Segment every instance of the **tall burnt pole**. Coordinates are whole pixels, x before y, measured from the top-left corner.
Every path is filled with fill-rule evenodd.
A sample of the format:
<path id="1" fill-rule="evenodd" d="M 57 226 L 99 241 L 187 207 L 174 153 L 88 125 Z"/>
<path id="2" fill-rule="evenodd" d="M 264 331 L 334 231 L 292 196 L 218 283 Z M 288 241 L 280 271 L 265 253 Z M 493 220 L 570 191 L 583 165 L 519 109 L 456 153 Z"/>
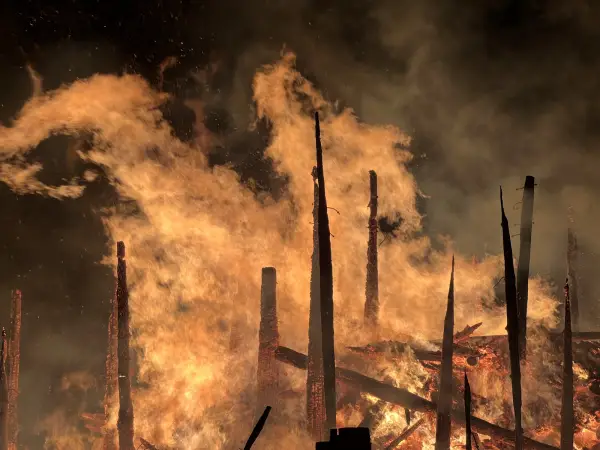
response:
<path id="1" fill-rule="evenodd" d="M 568 280 L 570 288 L 569 290 L 570 296 L 570 308 L 572 323 L 572 330 L 579 331 L 579 295 L 577 269 L 578 251 L 579 253 L 577 238 L 573 229 L 569 227 L 568 232 L 567 266 L 568 272 Z"/>
<path id="2" fill-rule="evenodd" d="M 570 291 L 568 278 L 564 286 L 565 310 L 565 320 L 563 338 L 563 380 L 562 403 L 561 413 L 562 417 L 561 422 L 561 450 L 573 450 L 574 438 L 574 410 L 573 399 L 574 395 L 573 378 L 573 361 L 572 338 L 570 302 Z"/>
<path id="3" fill-rule="evenodd" d="M 332 258 L 330 235 L 323 164 L 323 155 L 320 134 L 319 112 L 315 112 L 315 130 L 316 144 L 317 176 L 319 192 L 318 219 L 319 258 L 320 282 L 319 290 L 320 294 L 323 363 L 324 379 L 324 390 L 327 429 L 336 429 L 336 395 L 334 329 L 333 279 Z"/>
<path id="4" fill-rule="evenodd" d="M 466 442 L 466 450 L 472 450 L 472 435 L 471 418 L 472 414 L 471 397 L 471 392 L 470 385 L 468 379 L 467 373 L 465 370 L 464 377 L 464 396 L 465 418 Z"/>
<path id="5" fill-rule="evenodd" d="M 317 179 L 317 169 L 315 166 L 312 173 L 313 179 L 313 194 L 314 198 L 313 209 L 313 246 L 310 291 L 310 301 L 309 322 L 307 379 L 306 392 L 306 406 L 307 428 L 314 441 L 319 442 L 326 438 L 324 390 L 322 347 L 322 336 L 320 310 L 320 281 L 319 258 L 318 219 L 319 190 Z"/>
<path id="6" fill-rule="evenodd" d="M 520 250 L 517 271 L 517 292 L 519 319 L 519 343 L 521 358 L 525 359 L 526 353 L 527 318 L 528 300 L 528 285 L 530 270 L 530 263 L 532 236 L 534 196 L 535 180 L 533 176 L 527 176 L 524 183 L 521 214 L 520 237 Z"/>
<path id="7" fill-rule="evenodd" d="M 378 197 L 377 174 L 372 169 L 369 173 L 370 179 L 370 199 L 369 204 L 370 212 L 368 226 L 369 230 L 369 234 L 367 256 L 366 281 L 366 297 L 364 313 L 365 323 L 367 326 L 376 327 L 378 323 L 379 309 L 378 268 L 378 253 L 377 242 L 378 226 L 377 222 L 378 202 Z"/>
<path id="8" fill-rule="evenodd" d="M 10 450 L 17 450 L 19 428 L 18 419 L 19 375 L 20 377 L 20 341 L 21 329 L 22 307 L 22 295 L 20 290 L 16 290 L 12 292 L 12 301 L 10 327 L 10 332 L 8 348 L 8 445 Z"/>
<path id="9" fill-rule="evenodd" d="M 450 450 L 452 400 L 452 383 L 453 379 L 452 366 L 453 361 L 454 311 L 454 270 L 455 264 L 453 256 L 452 262 L 452 266 L 444 328 L 442 350 L 442 361 L 440 371 L 440 385 L 437 408 L 436 433 L 436 437 L 435 450 Z"/>
<path id="10" fill-rule="evenodd" d="M 276 269 L 272 267 L 264 267 L 262 271 L 261 296 L 261 317 L 259 331 L 259 346 L 257 372 L 257 385 L 258 389 L 257 402 L 257 414 L 261 414 L 267 406 L 275 407 L 279 391 L 279 365 L 275 359 L 275 352 L 279 344 L 279 338 L 277 314 L 276 293 Z"/>
<path id="11" fill-rule="evenodd" d="M 6 330 L 3 327 L 1 337 L 0 364 L 0 450 L 8 450 L 9 444 L 9 431 L 8 427 L 9 415 L 8 407 L 9 405 L 8 382 L 6 368 L 5 366 L 8 354 L 8 346 Z"/>
<path id="12" fill-rule="evenodd" d="M 126 275 L 125 246 L 123 242 L 117 242 L 117 256 L 118 260 L 117 269 L 117 289 L 118 327 L 118 373 L 119 405 L 118 420 L 117 425 L 119 440 L 119 450 L 134 450 L 134 418 L 131 391 L 130 368 L 130 349 L 129 300 Z"/>
<path id="13" fill-rule="evenodd" d="M 519 348 L 519 330 L 518 309 L 515 272 L 513 262 L 513 257 L 509 226 L 505 213 L 503 202 L 502 190 L 500 187 L 501 217 L 502 235 L 504 255 L 505 271 L 505 288 L 507 319 L 507 327 L 510 358 L 512 389 L 513 403 L 515 419 L 515 450 L 523 450 L 522 412 L 521 385 L 520 355 Z"/>
<path id="14" fill-rule="evenodd" d="M 115 295 L 111 301 L 111 307 L 108 325 L 108 340 L 106 361 L 105 368 L 105 389 L 104 402 L 105 424 L 103 440 L 103 450 L 118 450 L 116 431 L 110 423 L 111 416 L 117 403 L 119 387 L 118 382 L 118 317 L 118 286 Z"/>

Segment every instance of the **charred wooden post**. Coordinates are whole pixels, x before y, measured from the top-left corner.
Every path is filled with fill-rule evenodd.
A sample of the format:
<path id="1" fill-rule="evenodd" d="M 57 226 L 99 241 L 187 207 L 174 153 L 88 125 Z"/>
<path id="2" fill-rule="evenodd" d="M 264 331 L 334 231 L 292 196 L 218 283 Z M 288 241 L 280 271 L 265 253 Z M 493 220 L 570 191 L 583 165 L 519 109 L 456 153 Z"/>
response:
<path id="1" fill-rule="evenodd" d="M 378 268 L 378 255 L 377 240 L 378 226 L 377 222 L 378 198 L 377 175 L 372 169 L 369 173 L 370 177 L 370 198 L 369 205 L 370 211 L 368 227 L 369 229 L 369 234 L 367 256 L 366 281 L 366 298 L 364 312 L 365 322 L 367 326 L 376 327 L 378 322 L 379 310 Z"/>
<path id="2" fill-rule="evenodd" d="M 310 292 L 310 299 L 308 349 L 308 363 L 306 393 L 306 411 L 308 431 L 315 442 L 325 439 L 326 435 L 324 393 L 321 318 L 320 313 L 320 282 L 319 257 L 318 221 L 319 190 L 317 180 L 317 168 L 315 167 L 312 172 L 313 178 L 313 193 L 314 197 L 313 210 L 313 247 Z"/>
<path id="3" fill-rule="evenodd" d="M 9 442 L 9 431 L 8 427 L 9 413 L 8 408 L 9 404 L 8 379 L 5 365 L 8 354 L 8 346 L 6 330 L 3 327 L 1 338 L 0 363 L 0 450 L 8 450 Z"/>
<path id="4" fill-rule="evenodd" d="M 266 406 L 262 414 L 255 425 L 244 447 L 244 450 L 250 450 L 259 436 L 263 429 L 265 425 L 271 410 L 271 406 Z"/>
<path id="5" fill-rule="evenodd" d="M 333 283 L 332 255 L 331 250 L 330 232 L 326 196 L 323 163 L 323 155 L 320 137 L 320 126 L 318 112 L 315 112 L 315 130 L 316 144 L 317 176 L 319 193 L 318 212 L 319 269 L 320 273 L 320 303 L 322 338 L 322 348 L 324 383 L 324 391 L 326 418 L 326 425 L 328 429 L 336 429 L 336 396 L 335 373 L 334 324 Z"/>
<path id="6" fill-rule="evenodd" d="M 464 394 L 465 412 L 466 446 L 466 450 L 472 450 L 472 438 L 471 417 L 472 413 L 471 402 L 471 392 L 469 383 L 466 371 L 465 370 L 464 379 Z"/>
<path id="7" fill-rule="evenodd" d="M 440 372 L 440 387 L 437 406 L 436 437 L 435 450 L 450 450 L 450 444 L 451 426 L 452 394 L 453 388 L 452 384 L 453 376 L 452 368 L 454 337 L 454 270 L 455 264 L 453 256 L 451 274 L 446 314 L 444 324 L 444 329 L 442 351 L 442 362 Z"/>
<path id="8" fill-rule="evenodd" d="M 385 450 L 395 450 L 401 443 L 407 439 L 425 422 L 425 418 L 421 418 L 412 425 L 409 424 L 403 432 L 397 437 L 388 444 Z"/>
<path id="9" fill-rule="evenodd" d="M 514 412 L 515 416 L 515 450 L 522 450 L 523 446 L 523 435 L 521 415 L 522 402 L 521 397 L 521 379 L 519 345 L 519 326 L 516 282 L 513 261 L 513 255 L 508 222 L 505 214 L 502 193 L 502 189 L 500 189 L 500 194 L 502 225 L 503 247 L 504 251 L 506 307 L 507 313 L 507 326 L 509 346 L 512 387 Z"/>
<path id="10" fill-rule="evenodd" d="M 257 374 L 257 386 L 258 390 L 257 401 L 257 413 L 261 413 L 267 405 L 276 405 L 279 388 L 279 367 L 275 359 L 275 352 L 279 344 L 279 338 L 277 314 L 276 291 L 276 269 L 272 267 L 264 267 L 262 271 L 261 298 L 261 316 L 259 332 L 259 344 Z"/>
<path id="11" fill-rule="evenodd" d="M 572 322 L 571 328 L 577 332 L 579 329 L 579 293 L 577 272 L 578 248 L 578 244 L 575 232 L 569 227 L 568 232 L 567 266 L 568 270 L 568 278 L 570 289 L 570 307 Z"/>
<path id="12" fill-rule="evenodd" d="M 117 426 L 119 438 L 119 450 L 134 450 L 134 420 L 131 390 L 130 367 L 130 337 L 128 292 L 126 274 L 125 247 L 124 242 L 117 242 L 117 256 L 118 260 L 117 269 L 117 293 L 116 291 L 118 314 L 118 377 L 119 399 L 119 409 Z"/>
<path id="13" fill-rule="evenodd" d="M 115 295 L 111 301 L 111 308 L 108 325 L 108 339 L 107 354 L 105 368 L 105 384 L 104 409 L 105 423 L 103 433 L 103 450 L 118 450 L 117 439 L 117 433 L 111 423 L 111 416 L 117 404 L 119 384 L 118 367 L 118 297 L 118 286 Z"/>
<path id="14" fill-rule="evenodd" d="M 434 413 L 438 408 L 435 402 L 425 399 L 404 389 L 398 388 L 375 379 L 368 377 L 353 370 L 337 367 L 336 375 L 339 380 L 353 387 L 361 392 L 369 394 L 382 400 L 416 412 Z M 472 415 L 471 422 L 473 428 L 480 433 L 491 437 L 497 441 L 515 443 L 515 434 L 513 430 L 509 430 Z M 307 356 L 286 347 L 280 346 L 277 351 L 276 358 L 281 362 L 303 370 L 307 369 Z M 555 447 L 524 437 L 524 448 L 543 450 L 557 450 Z M 455 422 L 465 424 L 465 414 L 463 409 L 452 409 L 452 417 Z M 473 435 L 476 443 L 476 434 Z"/>
<path id="15" fill-rule="evenodd" d="M 561 441 L 561 450 L 572 450 L 574 441 L 574 409 L 573 400 L 574 394 L 573 381 L 573 361 L 572 338 L 571 322 L 570 299 L 570 292 L 568 278 L 564 288 L 565 300 L 565 321 L 563 337 L 563 383 L 562 400 Z"/>
<path id="16" fill-rule="evenodd" d="M 17 450 L 19 428 L 18 421 L 18 405 L 19 387 L 20 365 L 20 343 L 22 310 L 22 295 L 20 290 L 15 290 L 12 294 L 11 321 L 10 322 L 10 340 L 8 346 L 8 424 L 8 445 L 10 450 Z"/>
<path id="17" fill-rule="evenodd" d="M 520 250 L 517 271 L 517 291 L 519 318 L 520 351 L 522 359 L 526 357 L 527 310 L 528 306 L 528 285 L 530 269 L 530 262 L 532 235 L 534 196 L 535 179 L 531 176 L 527 176 L 525 182 L 523 190 L 523 197 L 521 213 L 520 238 Z"/>

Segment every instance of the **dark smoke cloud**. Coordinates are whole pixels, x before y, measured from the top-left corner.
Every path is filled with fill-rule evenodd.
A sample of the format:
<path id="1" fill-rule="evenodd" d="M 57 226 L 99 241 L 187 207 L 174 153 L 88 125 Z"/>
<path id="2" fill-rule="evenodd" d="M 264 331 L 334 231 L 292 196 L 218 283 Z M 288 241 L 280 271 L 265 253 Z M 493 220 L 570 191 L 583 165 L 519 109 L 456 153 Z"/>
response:
<path id="1" fill-rule="evenodd" d="M 600 215 L 596 199 L 600 190 L 598 152 L 599 128 L 600 6 L 590 1 L 495 1 L 291 0 L 222 0 L 209 2 L 162 1 L 160 6 L 134 1 L 66 6 L 55 2 L 5 2 L 0 11 L 0 120 L 8 121 L 32 91 L 23 64 L 30 61 L 43 76 L 45 89 L 99 72 L 137 71 L 156 83 L 158 65 L 167 56 L 178 56 L 180 65 L 166 72 L 165 86 L 183 98 L 199 97 L 206 102 L 207 126 L 222 137 L 213 151 L 215 163 L 233 162 L 240 172 L 267 188 L 282 189 L 286 180 L 273 180 L 268 165 L 259 161 L 269 136 L 266 124 L 248 132 L 252 117 L 251 79 L 259 65 L 276 61 L 284 45 L 298 54 L 299 69 L 332 99 L 353 108 L 364 122 L 395 124 L 413 136 L 413 168 L 426 199 L 421 203 L 430 235 L 449 234 L 456 242 L 459 250 L 475 254 L 500 252 L 498 186 L 504 185 L 513 235 L 518 233 L 520 190 L 525 175 L 536 175 L 537 185 L 532 268 L 538 273 L 561 282 L 565 272 L 567 211 L 570 206 L 584 252 L 585 314 L 590 328 L 596 320 L 599 289 L 592 274 L 600 247 L 595 227 Z M 88 368 L 101 376 L 108 302 L 113 287 L 110 272 L 96 264 L 108 250 L 96 209 L 114 203 L 114 195 L 107 186 L 98 185 L 80 200 L 59 202 L 32 197 L 17 198 L 6 189 L 0 189 L 3 211 L 0 269 L 3 273 L 2 298 L 8 298 L 10 288 L 20 286 L 24 291 L 23 410 L 24 442 L 32 441 L 35 422 L 52 408 L 57 398 L 47 394 L 64 372 Z M 45 176 L 58 179 L 73 168 L 64 161 L 65 142 L 53 141 L 35 155 L 48 167 Z M 184 137 L 194 118 L 178 106 L 170 109 L 173 122 Z M 218 65 L 217 73 L 206 87 L 191 76 L 212 62 Z"/>

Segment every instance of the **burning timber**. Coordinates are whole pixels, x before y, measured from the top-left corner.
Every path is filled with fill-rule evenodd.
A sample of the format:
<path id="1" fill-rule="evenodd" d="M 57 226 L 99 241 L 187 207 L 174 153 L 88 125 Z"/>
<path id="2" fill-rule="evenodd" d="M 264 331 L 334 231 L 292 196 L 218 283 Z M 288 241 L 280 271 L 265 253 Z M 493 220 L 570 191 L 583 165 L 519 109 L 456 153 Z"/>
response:
<path id="1" fill-rule="evenodd" d="M 7 374 L 5 365 L 7 360 L 8 346 L 6 330 L 3 327 L 1 338 L 0 363 L 0 450 L 7 450 L 9 444 L 8 427 L 9 413 L 8 408 L 9 402 L 8 385 Z"/>
<path id="2" fill-rule="evenodd" d="M 561 415 L 562 419 L 561 424 L 561 450 L 569 450 L 573 449 L 574 436 L 574 412 L 573 399 L 574 395 L 573 380 L 573 357 L 571 333 L 570 293 L 568 279 L 564 287 L 565 295 L 565 321 L 563 338 L 563 381 L 562 402 Z"/>
<path id="3" fill-rule="evenodd" d="M 117 433 L 111 423 L 111 415 L 117 406 L 119 385 L 118 366 L 118 283 L 115 295 L 111 301 L 111 308 L 108 325 L 108 339 L 107 354 L 105 368 L 105 385 L 104 408 L 104 414 L 105 418 L 103 434 L 103 450 L 117 450 Z"/>
<path id="4" fill-rule="evenodd" d="M 11 450 L 17 450 L 19 428 L 18 421 L 18 407 L 20 362 L 20 343 L 22 310 L 22 295 L 20 290 L 15 290 L 12 294 L 12 298 L 9 341 L 8 348 L 8 426 L 8 448 Z"/>
<path id="5" fill-rule="evenodd" d="M 570 289 L 570 299 L 572 318 L 572 328 L 577 331 L 579 330 L 579 295 L 577 269 L 578 242 L 574 231 L 570 227 L 568 231 L 567 266 L 568 270 L 568 278 Z"/>
<path id="6" fill-rule="evenodd" d="M 514 271 L 512 247 L 510 239 L 510 234 L 508 222 L 505 214 L 502 193 L 502 189 L 500 189 L 501 216 L 502 218 L 502 237 L 504 253 L 505 273 L 504 279 L 505 283 L 507 322 L 507 326 L 509 346 L 513 402 L 515 418 L 515 450 L 521 450 L 523 447 L 523 435 L 521 415 L 522 404 L 521 395 L 521 377 L 520 362 L 519 339 L 519 323 L 516 284 L 516 279 Z"/>
<path id="7" fill-rule="evenodd" d="M 416 412 L 435 413 L 437 409 L 436 403 L 405 390 L 368 377 L 353 370 L 337 367 L 336 376 L 338 380 L 353 387 L 359 391 L 373 396 L 387 402 Z M 472 417 L 472 427 L 482 434 L 490 436 L 498 442 L 515 443 L 515 432 L 506 429 L 476 417 Z M 276 358 L 283 363 L 287 364 L 302 370 L 307 370 L 307 356 L 286 347 L 280 346 L 276 353 Z M 544 450 L 557 450 L 555 447 L 524 437 L 524 448 Z M 464 410 L 452 410 L 452 417 L 455 422 L 463 424 L 465 421 Z"/>
<path id="8" fill-rule="evenodd" d="M 532 237 L 534 196 L 535 178 L 527 175 L 523 190 L 523 197 L 521 213 L 520 240 L 520 249 L 517 272 L 517 280 L 516 287 L 517 291 L 519 324 L 519 341 L 521 356 L 525 358 L 526 352 L 527 317 L 528 301 L 528 287 L 530 268 L 530 261 Z"/>
<path id="9" fill-rule="evenodd" d="M 325 420 L 324 387 L 323 373 L 322 340 L 320 309 L 320 289 L 318 213 L 319 195 L 317 167 L 314 167 L 312 172 L 313 180 L 313 248 L 310 287 L 310 301 L 308 343 L 308 363 L 306 393 L 306 406 L 307 428 L 314 441 L 318 442 L 325 438 L 326 431 Z"/>
<path id="10" fill-rule="evenodd" d="M 370 212 L 368 225 L 369 233 L 367 256 L 366 281 L 366 296 L 364 314 L 366 325 L 374 328 L 378 325 L 379 307 L 378 265 L 377 233 L 378 233 L 377 215 L 378 207 L 378 198 L 377 175 L 372 169 L 369 173 L 370 179 L 370 199 L 369 204 Z"/>
<path id="11" fill-rule="evenodd" d="M 117 242 L 117 256 L 118 260 L 117 269 L 117 293 L 116 291 L 118 314 L 118 372 L 119 406 L 118 420 L 117 424 L 119 440 L 119 450 L 134 450 L 134 421 L 131 391 L 130 368 L 130 353 L 129 337 L 130 339 L 128 293 L 126 273 L 125 250 L 125 246 L 123 242 Z"/>
<path id="12" fill-rule="evenodd" d="M 279 343 L 279 336 L 277 318 L 276 295 L 276 270 L 272 267 L 264 267 L 262 271 L 261 300 L 261 318 L 259 332 L 259 349 L 258 354 L 257 377 L 258 394 L 257 397 L 257 412 L 263 411 L 266 406 L 276 404 L 277 397 L 279 392 L 279 366 L 276 361 L 274 356 Z"/>
<path id="13" fill-rule="evenodd" d="M 318 210 L 318 232 L 320 284 L 319 288 L 320 296 L 320 309 L 322 337 L 322 347 L 324 391 L 326 418 L 326 425 L 328 429 L 336 429 L 336 397 L 335 374 L 334 325 L 333 286 L 333 276 L 330 232 L 326 198 L 326 194 L 323 163 L 323 154 L 320 137 L 319 113 L 315 112 L 315 121 L 316 155 L 317 165 L 317 175 L 319 195 Z"/>
<path id="14" fill-rule="evenodd" d="M 442 354 L 442 362 L 440 372 L 440 388 L 437 409 L 436 443 L 435 446 L 436 450 L 450 450 L 451 421 L 452 397 L 452 374 L 454 322 L 454 273 L 455 263 L 453 258 L 446 314 L 444 324 L 444 328 Z"/>
<path id="15" fill-rule="evenodd" d="M 472 413 L 471 402 L 471 392 L 467 374 L 465 371 L 464 378 L 464 396 L 465 418 L 465 423 L 466 445 L 466 450 L 472 450 L 472 438 L 471 417 Z"/>

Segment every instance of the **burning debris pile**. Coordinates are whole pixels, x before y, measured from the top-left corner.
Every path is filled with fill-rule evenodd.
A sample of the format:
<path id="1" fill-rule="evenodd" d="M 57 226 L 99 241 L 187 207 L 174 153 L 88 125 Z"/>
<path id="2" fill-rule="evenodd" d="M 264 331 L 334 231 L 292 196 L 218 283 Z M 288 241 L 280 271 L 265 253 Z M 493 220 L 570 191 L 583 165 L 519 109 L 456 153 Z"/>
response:
<path id="1" fill-rule="evenodd" d="M 508 221 L 501 210 L 504 259 L 492 256 L 473 263 L 448 248 L 436 252 L 422 235 L 416 185 L 406 168 L 409 139 L 395 128 L 363 125 L 348 111 L 338 112 L 295 70 L 293 55 L 286 55 L 281 62 L 259 71 L 253 87 L 258 119 L 270 123 L 272 136 L 266 155 L 289 184 L 279 198 L 249 188 L 231 168 L 209 165 L 206 148 L 177 140 L 157 108 L 167 97 L 136 76 L 97 76 L 31 99 L 11 127 L 0 128 L 0 178 L 18 193 L 40 193 L 58 198 L 80 196 L 91 175 L 54 188 L 34 178 L 40 167 L 27 165 L 22 156 L 52 133 L 93 133 L 93 143 L 79 156 L 102 167 L 121 196 L 136 203 L 136 210 L 121 205 L 103 216 L 112 240 L 127 242 L 129 273 L 125 274 L 124 245 L 118 243 L 117 287 L 110 314 L 104 414 L 85 416 L 86 424 L 105 449 L 231 449 L 240 447 L 258 414 L 267 406 L 274 407 L 271 421 L 254 445 L 263 448 L 312 448 L 334 428 L 362 426 L 370 429 L 374 448 L 459 448 L 467 442 L 479 448 L 553 448 L 558 445 L 590 448 L 598 443 L 600 335 L 579 331 L 574 231 L 570 231 L 569 288 L 565 300 L 565 331 L 557 330 L 556 303 L 541 280 L 529 277 L 532 230 L 534 179 L 525 180 L 519 263 L 515 274 Z M 397 224 L 393 237 L 379 242 L 378 223 L 384 217 Z M 494 287 L 504 279 L 506 300 L 499 307 Z M 573 333 L 569 329 L 572 310 Z"/>

